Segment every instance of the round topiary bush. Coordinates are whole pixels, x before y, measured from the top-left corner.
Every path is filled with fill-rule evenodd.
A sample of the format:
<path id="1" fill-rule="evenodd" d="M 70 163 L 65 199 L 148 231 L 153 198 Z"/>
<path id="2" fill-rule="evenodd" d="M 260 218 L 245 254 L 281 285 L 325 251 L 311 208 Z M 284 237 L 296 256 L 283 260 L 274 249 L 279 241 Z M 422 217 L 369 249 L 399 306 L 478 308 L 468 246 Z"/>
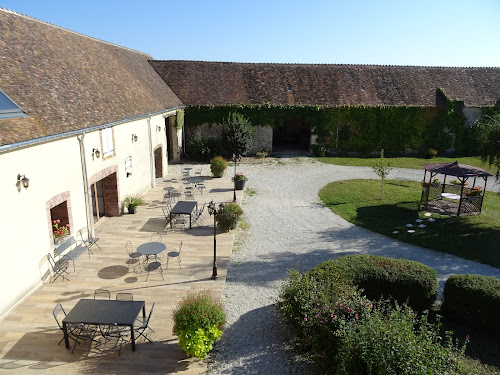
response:
<path id="1" fill-rule="evenodd" d="M 237 223 L 243 212 L 242 208 L 235 202 L 231 202 L 224 205 L 218 209 L 216 219 L 218 228 L 223 232 L 227 232 L 232 229 L 236 228 Z"/>
<path id="2" fill-rule="evenodd" d="M 334 260 L 324 262 L 307 272 L 313 277 L 322 278 L 333 275 L 364 290 L 364 292 L 369 299 L 377 300 L 383 297 L 392 297 L 401 304 L 407 301 L 410 306 L 417 310 L 422 311 L 431 307 L 436 298 L 438 285 L 437 274 L 435 270 L 421 263 L 404 259 L 395 259 L 371 255 L 357 254 L 340 257 Z"/>
<path id="3" fill-rule="evenodd" d="M 500 311 L 500 280 L 494 277 L 471 274 L 464 274 L 462 275 L 451 275 L 446 282 L 444 288 L 443 304 L 441 310 L 446 316 L 474 326 L 481 327 L 500 332 L 500 323 L 498 319 L 498 315 Z"/>
<path id="4" fill-rule="evenodd" d="M 227 167 L 227 163 L 226 159 L 221 156 L 217 156 L 213 158 L 212 158 L 210 162 L 210 167 L 213 177 L 222 177 Z"/>
<path id="5" fill-rule="evenodd" d="M 174 309 L 172 318 L 174 322 L 173 331 L 179 338 L 179 344 L 188 355 L 203 359 L 212 348 L 213 341 L 220 339 L 222 332 L 222 327 L 226 321 L 226 314 L 221 302 L 213 297 L 209 290 L 192 290 L 182 299 Z"/>

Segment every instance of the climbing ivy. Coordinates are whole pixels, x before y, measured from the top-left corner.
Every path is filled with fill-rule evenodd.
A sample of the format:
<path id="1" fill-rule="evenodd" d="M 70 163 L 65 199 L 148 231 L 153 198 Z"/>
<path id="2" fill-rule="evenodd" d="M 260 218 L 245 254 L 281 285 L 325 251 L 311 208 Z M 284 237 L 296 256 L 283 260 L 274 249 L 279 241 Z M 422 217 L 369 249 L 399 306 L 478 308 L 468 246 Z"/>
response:
<path id="1" fill-rule="evenodd" d="M 184 125 L 185 119 L 185 111 L 182 109 L 176 111 L 176 122 L 175 126 L 177 129 L 181 129 Z"/>
<path id="2" fill-rule="evenodd" d="M 210 126 L 221 123 L 232 112 L 236 111 L 246 117 L 255 125 L 267 125 L 272 127 L 283 126 L 286 119 L 300 119 L 309 126 L 313 135 L 317 135 L 317 148 L 335 152 L 347 152 L 368 153 L 383 149 L 389 154 L 401 153 L 407 149 L 423 152 L 430 148 L 443 152 L 453 146 L 452 132 L 455 136 L 455 147 L 459 152 L 469 140 L 464 127 L 465 119 L 461 109 L 462 102 L 450 100 L 439 88 L 437 92 L 441 102 L 439 106 L 433 107 L 405 106 L 343 106 L 337 107 L 269 104 L 247 105 L 239 104 L 216 106 L 200 106 L 186 108 L 185 123 L 192 129 L 206 123 Z"/>

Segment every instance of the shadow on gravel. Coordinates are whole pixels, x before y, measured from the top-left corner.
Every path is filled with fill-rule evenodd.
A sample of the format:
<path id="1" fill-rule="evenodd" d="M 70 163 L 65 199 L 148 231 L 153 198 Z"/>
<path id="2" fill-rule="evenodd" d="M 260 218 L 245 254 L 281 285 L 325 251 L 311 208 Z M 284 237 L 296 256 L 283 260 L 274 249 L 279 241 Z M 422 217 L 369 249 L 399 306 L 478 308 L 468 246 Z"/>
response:
<path id="1" fill-rule="evenodd" d="M 334 228 L 312 233 L 306 228 L 302 229 L 305 233 L 296 232 L 296 237 L 292 239 L 286 238 L 281 239 L 269 253 L 260 256 L 258 260 L 247 260 L 243 263 L 232 262 L 230 266 L 232 270 L 229 274 L 235 272 L 235 282 L 253 285 L 257 282 L 262 285 L 273 284 L 277 281 L 286 278 L 288 269 L 296 269 L 302 273 L 323 262 L 344 255 L 359 253 L 376 255 L 400 259 L 408 259 L 420 262 L 435 269 L 438 274 L 441 291 L 448 275 L 472 273 L 496 276 L 498 270 L 485 265 L 458 258 L 451 255 L 417 247 L 370 231 L 366 229 L 354 226 L 342 229 Z M 311 248 L 311 242 L 317 242 L 317 248 L 311 251 L 301 250 Z"/>
<path id="2" fill-rule="evenodd" d="M 295 362 L 291 365 L 290 357 L 294 355 L 292 351 L 287 344 L 289 337 L 287 332 L 276 314 L 274 305 L 268 305 L 250 311 L 240 316 L 236 322 L 226 329 L 220 341 L 215 343 L 214 348 L 215 352 L 219 351 L 219 346 L 224 348 L 224 352 L 216 355 L 218 364 L 223 364 L 221 373 L 229 373 L 224 367 L 225 363 L 231 363 L 231 373 L 238 374 L 271 374 L 275 375 L 284 374 L 311 374 L 312 366 Z"/>

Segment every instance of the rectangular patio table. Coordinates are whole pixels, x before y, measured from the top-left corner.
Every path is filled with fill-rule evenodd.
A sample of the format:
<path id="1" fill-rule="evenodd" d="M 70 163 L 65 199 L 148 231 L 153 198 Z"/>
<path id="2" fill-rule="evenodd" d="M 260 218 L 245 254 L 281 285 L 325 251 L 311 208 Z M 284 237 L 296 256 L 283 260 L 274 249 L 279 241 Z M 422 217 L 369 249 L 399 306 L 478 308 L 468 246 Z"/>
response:
<path id="1" fill-rule="evenodd" d="M 134 323 L 142 309 L 144 319 L 146 315 L 145 308 L 145 301 L 125 301 L 107 300 L 81 299 L 67 315 L 62 321 L 66 349 L 70 347 L 67 329 L 67 324 L 81 324 L 79 323 L 94 325 L 114 325 L 115 323 L 119 326 L 130 326 L 132 351 L 135 351 Z"/>
<path id="2" fill-rule="evenodd" d="M 195 201 L 178 201 L 172 209 L 171 208 L 170 215 L 170 226 L 172 229 L 172 215 L 183 214 L 189 215 L 190 223 L 189 228 L 191 229 L 192 225 L 192 221 L 191 221 L 193 209 L 197 208 L 197 202 Z"/>

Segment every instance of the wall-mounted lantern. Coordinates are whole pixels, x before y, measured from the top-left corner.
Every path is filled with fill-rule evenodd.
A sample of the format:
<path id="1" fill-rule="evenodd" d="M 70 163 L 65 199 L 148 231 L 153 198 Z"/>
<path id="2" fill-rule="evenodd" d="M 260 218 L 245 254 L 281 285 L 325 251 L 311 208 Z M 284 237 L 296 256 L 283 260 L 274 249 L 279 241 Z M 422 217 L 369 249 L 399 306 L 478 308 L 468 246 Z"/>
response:
<path id="1" fill-rule="evenodd" d="M 138 136 L 136 134 L 132 134 L 132 142 L 137 142 L 138 140 Z"/>
<path id="2" fill-rule="evenodd" d="M 93 148 L 92 155 L 93 160 L 95 158 L 93 157 L 99 158 L 101 153 L 99 149 Z"/>
<path id="3" fill-rule="evenodd" d="M 29 180 L 23 173 L 22 177 L 20 174 L 18 174 L 17 179 L 17 184 L 21 184 L 26 190 L 29 186 Z"/>

